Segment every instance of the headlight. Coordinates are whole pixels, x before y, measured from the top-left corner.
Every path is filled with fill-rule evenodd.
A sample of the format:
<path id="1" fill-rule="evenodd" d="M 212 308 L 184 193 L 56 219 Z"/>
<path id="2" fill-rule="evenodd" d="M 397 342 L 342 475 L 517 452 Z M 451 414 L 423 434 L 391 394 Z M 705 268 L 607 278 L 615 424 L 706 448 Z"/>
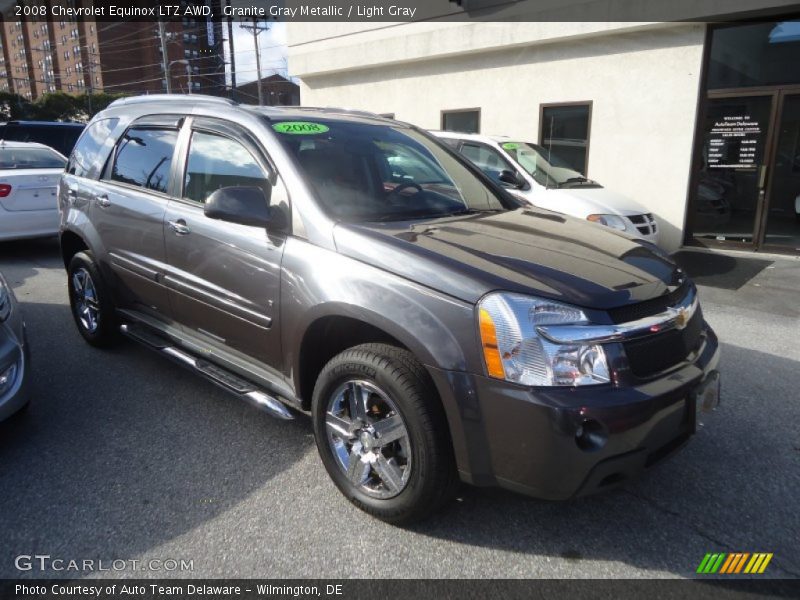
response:
<path id="1" fill-rule="evenodd" d="M 555 344 L 545 339 L 537 333 L 537 327 L 545 325 L 585 324 L 589 321 L 580 309 L 558 302 L 510 293 L 491 293 L 483 298 L 478 306 L 479 328 L 486 368 L 489 376 L 529 386 L 578 386 L 608 383 L 610 379 L 605 353 L 601 345 Z"/>
<path id="2" fill-rule="evenodd" d="M 625 221 L 622 217 L 616 215 L 594 214 L 587 215 L 587 220 L 601 224 L 618 230 L 625 231 L 627 227 Z"/>
<path id="3" fill-rule="evenodd" d="M 11 303 L 10 294 L 6 285 L 2 278 L 0 276 L 0 322 L 1 322 L 7 319 L 11 311 Z"/>

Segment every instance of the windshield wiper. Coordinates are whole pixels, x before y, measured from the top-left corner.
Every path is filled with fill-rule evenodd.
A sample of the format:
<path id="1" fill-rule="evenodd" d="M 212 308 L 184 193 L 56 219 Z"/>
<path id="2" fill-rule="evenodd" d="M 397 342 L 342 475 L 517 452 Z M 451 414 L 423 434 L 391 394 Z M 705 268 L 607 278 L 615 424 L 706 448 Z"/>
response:
<path id="1" fill-rule="evenodd" d="M 485 213 L 490 213 L 501 212 L 505 209 L 464 209 L 448 213 L 443 213 L 432 215 L 432 218 L 441 218 L 457 216 L 480 214 Z"/>
<path id="2" fill-rule="evenodd" d="M 435 218 L 441 215 L 425 213 L 412 213 L 410 214 L 387 214 L 364 217 L 362 217 L 363 221 L 368 222 L 382 222 L 397 221 L 418 220 L 430 218 Z"/>
<path id="3" fill-rule="evenodd" d="M 556 187 L 560 188 L 566 186 L 570 184 L 582 184 L 586 183 L 591 184 L 595 183 L 591 180 L 582 176 L 577 177 L 573 177 L 569 178 L 564 181 L 557 183 Z"/>
<path id="4" fill-rule="evenodd" d="M 362 219 L 367 222 L 379 222 L 402 221 L 432 219 L 437 219 L 457 216 L 472 215 L 476 214 L 501 212 L 506 209 L 464 209 L 453 212 L 439 213 L 424 213 L 396 214 L 392 213 L 388 214 L 365 217 Z"/>

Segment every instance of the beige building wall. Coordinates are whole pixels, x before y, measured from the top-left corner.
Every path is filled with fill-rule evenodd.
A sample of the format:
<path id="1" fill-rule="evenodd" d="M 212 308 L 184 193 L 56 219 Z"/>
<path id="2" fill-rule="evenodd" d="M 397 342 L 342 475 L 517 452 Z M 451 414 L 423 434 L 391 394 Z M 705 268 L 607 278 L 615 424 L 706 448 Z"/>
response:
<path id="1" fill-rule="evenodd" d="M 341 25 L 332 37 L 328 24 L 296 23 L 289 24 L 289 70 L 301 80 L 301 100 L 304 105 L 346 107 L 390 114 L 426 128 L 440 128 L 441 110 L 480 107 L 482 133 L 507 135 L 538 141 L 540 104 L 579 101 L 593 102 L 588 175 L 607 187 L 634 198 L 656 214 L 662 226 L 662 245 L 671 251 L 680 247 L 685 215 L 705 31 L 704 24 L 612 23 L 422 23 L 364 28 L 364 24 L 353 24 L 351 34 Z"/>

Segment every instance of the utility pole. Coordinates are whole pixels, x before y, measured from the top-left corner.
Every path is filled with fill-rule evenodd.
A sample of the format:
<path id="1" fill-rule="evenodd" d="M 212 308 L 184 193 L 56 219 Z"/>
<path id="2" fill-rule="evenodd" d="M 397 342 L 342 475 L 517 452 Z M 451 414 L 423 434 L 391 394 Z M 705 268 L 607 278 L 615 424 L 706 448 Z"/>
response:
<path id="1" fill-rule="evenodd" d="M 269 25 L 260 23 L 254 17 L 252 25 L 248 25 L 240 24 L 240 27 L 253 33 L 256 58 L 257 76 L 258 78 L 257 83 L 258 97 L 259 105 L 263 105 L 262 78 L 260 55 L 260 51 L 258 37 L 260 33 L 269 29 Z"/>
<path id="2" fill-rule="evenodd" d="M 168 57 L 167 50 L 167 36 L 165 29 L 164 22 L 159 20 L 158 25 L 159 35 L 162 53 L 162 60 L 166 83 L 166 90 L 167 94 L 172 93 L 171 78 L 170 78 Z"/>
<path id="3" fill-rule="evenodd" d="M 88 108 L 88 115 L 90 119 L 93 117 L 92 110 L 92 97 L 94 80 L 94 57 L 90 55 L 87 50 L 87 55 L 89 59 L 87 63 L 89 72 L 89 83 L 87 96 Z"/>
<path id="4" fill-rule="evenodd" d="M 236 79 L 236 68 L 234 51 L 233 30 L 233 17 L 229 15 L 227 22 L 230 61 L 231 75 L 231 99 L 236 101 L 238 97 Z M 226 0 L 227 6 L 231 7 L 231 0 Z"/>

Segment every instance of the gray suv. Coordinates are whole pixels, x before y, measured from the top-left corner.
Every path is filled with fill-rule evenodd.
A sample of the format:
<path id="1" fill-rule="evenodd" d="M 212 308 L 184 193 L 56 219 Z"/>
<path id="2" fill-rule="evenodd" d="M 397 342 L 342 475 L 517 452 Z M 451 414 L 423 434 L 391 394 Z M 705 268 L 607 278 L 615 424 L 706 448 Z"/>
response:
<path id="1" fill-rule="evenodd" d="M 416 127 L 364 113 L 322 109 L 249 107 L 203 96 L 152 96 L 119 100 L 92 120 L 75 148 L 59 187 L 62 249 L 73 315 L 80 333 L 90 345 L 107 346 L 122 332 L 276 417 L 310 412 L 320 457 L 339 490 L 362 510 L 391 523 L 408 523 L 435 510 L 453 496 L 459 479 L 476 485 L 498 485 L 542 498 L 564 499 L 618 485 L 682 446 L 696 429 L 699 415 L 717 405 L 719 385 L 717 339 L 703 318 L 693 283 L 655 246 L 561 214 L 525 207 L 443 143 Z"/>

